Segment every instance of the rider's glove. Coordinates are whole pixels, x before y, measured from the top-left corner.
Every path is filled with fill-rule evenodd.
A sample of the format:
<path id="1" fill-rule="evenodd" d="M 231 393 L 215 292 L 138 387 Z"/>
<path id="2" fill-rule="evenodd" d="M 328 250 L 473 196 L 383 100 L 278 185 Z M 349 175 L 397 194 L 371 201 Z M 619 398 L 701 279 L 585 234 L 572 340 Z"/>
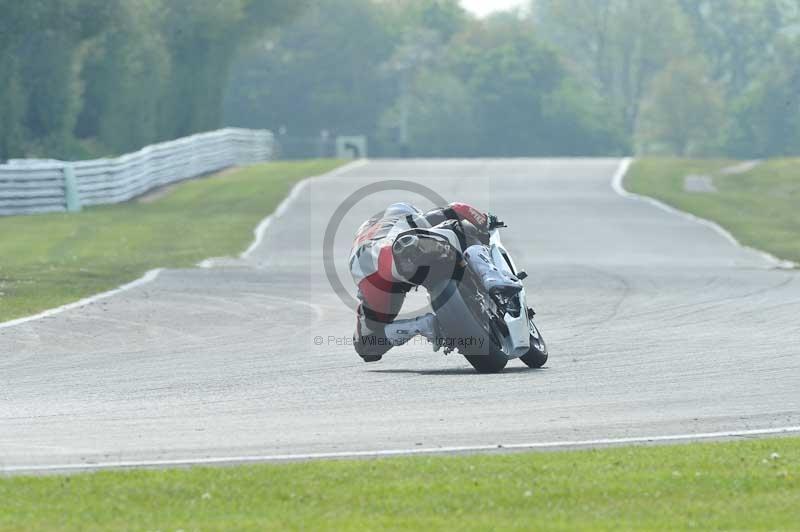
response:
<path id="1" fill-rule="evenodd" d="M 495 215 L 491 213 L 487 213 L 488 215 L 488 221 L 487 225 L 488 227 L 488 231 L 498 228 L 506 227 L 506 224 Z"/>

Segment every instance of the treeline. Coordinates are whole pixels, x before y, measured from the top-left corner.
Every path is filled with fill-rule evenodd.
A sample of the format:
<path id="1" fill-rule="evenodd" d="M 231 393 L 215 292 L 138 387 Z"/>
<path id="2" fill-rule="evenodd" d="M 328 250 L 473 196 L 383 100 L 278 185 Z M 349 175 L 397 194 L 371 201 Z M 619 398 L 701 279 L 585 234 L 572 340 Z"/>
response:
<path id="1" fill-rule="evenodd" d="M 368 134 L 378 155 L 539 155 L 649 153 L 704 156 L 761 157 L 800 153 L 800 1 L 789 0 L 533 0 L 528 15 L 501 14 L 482 21 L 472 18 L 453 0 L 319 0 L 294 22 L 251 46 L 238 59 L 226 101 L 225 119 L 230 124 L 281 129 L 286 145 L 305 142 L 309 151 L 321 134 Z"/>
<path id="2" fill-rule="evenodd" d="M 534 0 L 532 21 L 540 36 L 556 47 L 578 75 L 613 106 L 637 152 L 685 155 L 725 155 L 744 158 L 800 154 L 800 0 L 660 0 L 656 2 L 641 0 Z"/>
<path id="3" fill-rule="evenodd" d="M 629 152 L 629 142 L 610 105 L 590 87 L 584 86 L 555 51 L 541 40 L 529 21 L 508 13 L 480 22 L 464 11 L 456 0 L 396 0 L 388 3 L 369 0 L 322 0 L 315 3 L 292 24 L 249 47 L 237 60 L 225 108 L 226 123 L 247 127 L 270 127 L 280 132 L 281 142 L 300 155 L 313 153 L 320 135 L 368 134 L 373 155 L 458 156 L 595 155 Z"/>
<path id="4" fill-rule="evenodd" d="M 75 158 L 128 151 L 150 143 L 220 126 L 221 104 L 230 65 L 241 45 L 262 34 L 265 28 L 280 23 L 299 11 L 308 2 L 295 0 L 56 0 L 0 0 L 0 159 L 30 156 Z"/>
<path id="5" fill-rule="evenodd" d="M 128 151 L 153 142 L 228 125 L 273 129 L 288 153 L 314 156 L 337 135 L 368 135 L 373 156 L 463 156 L 612 155 L 635 152 L 704 156 L 761 157 L 800 154 L 800 0 L 533 0 L 526 14 L 505 13 L 479 21 L 461 8 L 455 0 L 27 0 L 0 0 L 0 158 L 32 156 L 76 158 Z"/>

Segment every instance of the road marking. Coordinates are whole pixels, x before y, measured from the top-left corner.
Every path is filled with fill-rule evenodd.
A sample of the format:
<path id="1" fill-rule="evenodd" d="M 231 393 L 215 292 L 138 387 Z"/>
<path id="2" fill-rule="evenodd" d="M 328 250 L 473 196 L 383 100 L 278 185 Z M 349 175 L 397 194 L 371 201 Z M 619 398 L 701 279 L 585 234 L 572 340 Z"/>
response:
<path id="1" fill-rule="evenodd" d="M 559 449 L 654 443 L 685 442 L 741 437 L 791 434 L 800 432 L 800 426 L 786 427 L 658 436 L 648 436 L 583 440 L 487 445 L 458 446 L 367 451 L 343 451 L 339 452 L 236 456 L 156 460 L 104 462 L 77 464 L 14 466 L 0 467 L 0 473 L 36 473 L 78 471 L 151 467 L 168 467 L 255 463 L 334 459 L 372 458 L 483 452 L 503 450 L 536 450 Z"/>
<path id="2" fill-rule="evenodd" d="M 344 173 L 364 166 L 369 163 L 367 159 L 359 159 L 320 176 L 306 178 L 295 185 L 288 196 L 282 201 L 273 213 L 261 221 L 254 231 L 255 238 L 251 245 L 240 256 L 241 259 L 247 259 L 261 244 L 268 229 L 274 220 L 282 217 L 288 210 L 291 205 L 311 182 L 322 178 L 335 177 Z"/>
<path id="3" fill-rule="evenodd" d="M 6 329 L 57 315 L 70 310 L 81 308 L 96 302 L 145 285 L 156 280 L 159 275 L 165 268 L 160 268 L 149 271 L 139 279 L 123 285 L 115 289 L 88 297 L 72 303 L 44 311 L 34 315 L 0 323 L 0 329 Z M 273 217 L 280 217 L 285 213 L 289 205 L 302 191 L 305 186 L 312 180 L 324 177 L 335 176 L 366 164 L 367 160 L 362 159 L 348 164 L 321 176 L 307 178 L 298 183 L 292 190 L 289 196 L 281 202 L 274 213 L 263 220 L 255 230 L 255 240 L 248 249 L 240 257 L 245 258 L 261 244 L 265 233 L 272 221 Z M 207 268 L 213 266 L 213 259 L 207 259 L 198 264 L 199 267 Z"/>
<path id="4" fill-rule="evenodd" d="M 709 440 L 715 439 L 800 433 L 800 426 L 687 434 L 582 440 L 486 445 L 476 445 L 365 451 L 345 451 L 335 452 L 237 456 L 175 459 L 169 460 L 114 461 L 83 464 L 0 466 L 0 473 L 19 473 L 83 471 L 141 467 L 165 467 L 243 463 L 276 462 L 320 459 L 369 458 L 496 451 L 501 450 L 540 450 L 570 448 Z M 710 226 L 736 244 L 742 247 L 730 233 L 713 223 L 675 209 L 656 200 L 628 192 L 623 188 L 623 179 L 633 159 L 624 159 L 611 182 L 614 189 L 620 196 L 646 201 L 662 209 Z M 8 327 L 49 316 L 99 300 L 150 282 L 156 278 L 162 270 L 153 270 L 140 279 L 112 291 L 101 294 L 30 317 L 0 324 L 0 328 Z M 304 188 L 300 188 L 297 192 L 293 191 L 278 207 L 273 215 L 262 221 L 255 231 L 256 240 L 251 248 L 256 249 L 263 238 L 273 216 L 279 217 L 285 213 L 292 199 L 297 197 Z M 362 166 L 366 162 L 360 161 L 343 167 L 328 175 L 333 175 L 352 169 L 355 165 Z M 245 253 L 253 251 L 249 248 Z"/>
<path id="5" fill-rule="evenodd" d="M 147 284 L 155 280 L 164 269 L 155 269 L 149 271 L 143 276 L 136 280 L 109 291 L 105 292 L 65 305 L 56 308 L 50 309 L 34 315 L 0 323 L 0 329 L 9 328 L 45 318 L 54 316 L 70 310 L 77 309 Z"/>
<path id="6" fill-rule="evenodd" d="M 612 178 L 611 184 L 614 191 L 619 195 L 625 198 L 634 199 L 646 202 L 662 210 L 682 217 L 710 228 L 734 245 L 742 249 L 756 253 L 775 268 L 780 269 L 795 269 L 798 265 L 791 261 L 780 259 L 764 251 L 749 247 L 742 244 L 727 230 L 715 222 L 708 220 L 678 209 L 651 197 L 630 192 L 625 189 L 623 183 L 625 176 L 634 160 L 633 158 L 626 158 L 621 161 L 616 172 Z"/>

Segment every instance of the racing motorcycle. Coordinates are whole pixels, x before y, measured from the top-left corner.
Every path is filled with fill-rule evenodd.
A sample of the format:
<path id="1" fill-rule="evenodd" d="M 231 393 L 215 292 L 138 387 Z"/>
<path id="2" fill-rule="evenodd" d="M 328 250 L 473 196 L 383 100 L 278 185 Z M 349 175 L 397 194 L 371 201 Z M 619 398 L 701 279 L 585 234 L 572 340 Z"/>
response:
<path id="1" fill-rule="evenodd" d="M 500 229 L 507 227 L 505 223 L 491 216 L 489 228 L 489 243 L 472 245 L 463 254 L 464 266 L 456 278 L 446 280 L 432 287 L 429 293 L 431 305 L 437 316 L 440 330 L 439 343 L 447 353 L 458 350 L 479 373 L 493 373 L 502 371 L 510 360 L 518 358 L 530 368 L 541 368 L 549 358 L 546 343 L 534 321 L 535 312 L 527 303 L 526 292 L 522 282 L 528 274 L 518 268 L 500 239 Z"/>

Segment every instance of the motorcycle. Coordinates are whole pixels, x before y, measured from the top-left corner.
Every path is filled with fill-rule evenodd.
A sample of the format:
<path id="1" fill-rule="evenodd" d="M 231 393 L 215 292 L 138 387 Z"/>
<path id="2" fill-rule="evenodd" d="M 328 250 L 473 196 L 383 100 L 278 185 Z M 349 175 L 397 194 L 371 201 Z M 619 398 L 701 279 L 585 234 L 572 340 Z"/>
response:
<path id="1" fill-rule="evenodd" d="M 518 268 L 500 239 L 500 229 L 507 227 L 505 223 L 492 216 L 489 227 L 489 243 L 470 246 L 463 254 L 464 264 L 458 277 L 441 282 L 429 290 L 430 303 L 438 319 L 440 334 L 439 341 L 447 353 L 458 350 L 479 373 L 494 373 L 502 371 L 510 360 L 518 358 L 530 368 L 541 368 L 548 360 L 548 350 L 544 339 L 534 321 L 535 312 L 528 306 L 525 288 L 522 282 L 528 274 Z"/>

